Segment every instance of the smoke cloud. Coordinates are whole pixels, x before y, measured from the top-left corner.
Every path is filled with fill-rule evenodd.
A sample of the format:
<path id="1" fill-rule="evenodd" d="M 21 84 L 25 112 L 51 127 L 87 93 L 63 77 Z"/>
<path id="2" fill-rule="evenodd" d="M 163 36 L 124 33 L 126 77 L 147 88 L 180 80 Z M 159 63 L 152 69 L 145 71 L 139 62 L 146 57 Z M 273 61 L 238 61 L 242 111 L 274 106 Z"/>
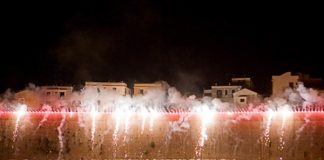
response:
<path id="1" fill-rule="evenodd" d="M 217 98 L 207 97 L 198 98 L 194 95 L 183 96 L 176 88 L 170 86 L 164 82 L 162 89 L 155 89 L 149 90 L 145 95 L 133 96 L 128 95 L 124 96 L 119 95 L 117 92 L 106 90 L 99 91 L 93 88 L 88 88 L 73 92 L 71 95 L 63 99 L 58 97 L 45 95 L 43 90 L 41 88 L 31 84 L 23 91 L 25 95 L 32 96 L 35 102 L 31 103 L 40 105 L 38 106 L 29 106 L 34 110 L 51 111 L 65 108 L 69 110 L 83 111 L 90 112 L 93 106 L 99 112 L 112 112 L 117 110 L 124 112 L 128 111 L 133 112 L 149 112 L 153 110 L 160 112 L 180 112 L 184 111 L 188 112 L 195 111 L 202 106 L 206 106 L 208 109 L 216 111 L 234 111 L 242 108 L 232 103 L 224 102 Z M 252 103 L 245 107 L 248 110 L 254 111 L 281 110 L 288 110 L 305 109 L 313 105 L 323 105 L 324 103 L 323 96 L 319 95 L 317 90 L 305 88 L 301 82 L 296 89 L 287 89 L 281 96 L 267 98 L 259 104 L 252 104 Z M 0 105 L 1 110 L 15 110 L 20 102 L 16 96 L 22 93 L 13 93 L 8 89 L 1 98 Z M 81 126 L 82 119 L 80 119 L 80 124 Z"/>

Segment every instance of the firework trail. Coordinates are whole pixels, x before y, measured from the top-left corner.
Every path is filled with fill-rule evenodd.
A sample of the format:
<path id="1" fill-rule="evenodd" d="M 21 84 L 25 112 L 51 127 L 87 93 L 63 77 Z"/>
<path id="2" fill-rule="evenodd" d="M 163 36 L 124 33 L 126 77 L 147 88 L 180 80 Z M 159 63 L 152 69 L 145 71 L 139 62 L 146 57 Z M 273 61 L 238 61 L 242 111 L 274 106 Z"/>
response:
<path id="1" fill-rule="evenodd" d="M 17 117 L 15 124 L 15 129 L 13 133 L 13 143 L 15 143 L 19 130 L 19 123 L 22 117 L 26 112 L 27 110 L 27 106 L 23 104 L 22 105 L 20 104 L 19 110 L 15 112 L 15 113 Z M 14 149 L 14 146 L 13 147 Z"/>
<path id="2" fill-rule="evenodd" d="M 119 127 L 121 119 L 122 115 L 123 116 L 121 112 L 118 109 L 115 113 L 114 111 L 115 124 L 115 128 L 113 134 L 113 143 L 114 151 L 113 156 L 115 159 L 117 155 L 118 141 L 118 137 Z"/>
<path id="3" fill-rule="evenodd" d="M 269 146 L 270 142 L 270 129 L 272 121 L 273 115 L 274 117 L 274 112 L 271 110 L 267 112 L 267 116 L 266 127 L 264 133 L 265 142 L 265 146 Z"/>
<path id="4" fill-rule="evenodd" d="M 96 129 L 96 118 L 98 114 L 98 113 L 95 108 L 96 107 L 92 106 L 91 113 L 92 120 L 91 135 L 92 149 L 93 151 L 94 145 L 94 140 Z"/>
<path id="5" fill-rule="evenodd" d="M 47 105 L 45 105 L 42 107 L 42 111 L 46 112 L 45 113 L 45 114 L 37 127 L 33 134 L 34 136 L 36 133 L 42 125 L 46 122 L 49 115 L 49 112 L 47 112 L 51 110 L 51 107 Z"/>
<path id="6" fill-rule="evenodd" d="M 208 138 L 207 131 L 207 125 L 211 122 L 213 114 L 213 112 L 208 109 L 210 108 L 206 107 L 202 107 L 199 112 L 198 112 L 201 119 L 201 128 L 199 140 L 198 139 L 198 144 L 195 149 L 195 154 L 196 158 L 197 158 L 201 157 L 203 148 L 205 144 L 205 142 Z"/>
<path id="7" fill-rule="evenodd" d="M 63 133 L 62 129 L 64 126 L 66 118 L 66 113 L 63 113 L 62 115 L 62 119 L 59 126 L 57 128 L 58 132 L 59 146 L 60 147 L 59 150 L 59 154 L 57 160 L 60 160 L 62 155 L 64 145 L 63 138 Z"/>

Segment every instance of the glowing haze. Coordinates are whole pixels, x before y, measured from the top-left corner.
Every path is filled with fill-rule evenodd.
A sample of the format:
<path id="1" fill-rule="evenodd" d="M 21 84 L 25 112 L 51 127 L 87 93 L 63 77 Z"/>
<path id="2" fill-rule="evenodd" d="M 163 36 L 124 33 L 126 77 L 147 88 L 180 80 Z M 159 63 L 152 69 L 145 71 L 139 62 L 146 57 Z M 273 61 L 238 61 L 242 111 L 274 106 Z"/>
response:
<path id="1" fill-rule="evenodd" d="M 285 147 L 285 133 L 287 120 L 292 117 L 294 112 L 305 111 L 319 111 L 323 112 L 323 97 L 318 94 L 315 90 L 305 88 L 301 83 L 296 90 L 288 89 L 280 96 L 276 97 L 267 98 L 261 103 L 252 103 L 244 107 L 229 103 L 223 103 L 220 99 L 208 97 L 198 98 L 194 95 L 188 96 L 182 96 L 174 87 L 170 87 L 165 83 L 164 89 L 156 89 L 148 90 L 147 94 L 136 96 L 120 96 L 117 92 L 104 90 L 100 92 L 93 88 L 84 89 L 79 92 L 75 92 L 65 100 L 56 99 L 60 107 L 43 104 L 38 111 L 44 112 L 43 117 L 38 126 L 34 132 L 35 135 L 38 129 L 47 121 L 48 114 L 55 112 L 60 112 L 61 116 L 61 122 L 57 127 L 60 152 L 57 159 L 61 159 L 64 145 L 64 127 L 67 115 L 71 117 L 77 114 L 79 127 L 84 127 L 90 124 L 90 129 L 89 138 L 92 143 L 91 149 L 95 149 L 96 133 L 97 124 L 96 122 L 103 113 L 111 114 L 115 123 L 112 136 L 114 151 L 113 155 L 115 159 L 119 140 L 122 140 L 123 144 L 128 143 L 130 128 L 133 122 L 131 118 L 134 116 L 140 116 L 140 126 L 141 134 L 146 130 L 153 134 L 155 121 L 160 116 L 166 114 L 172 114 L 176 113 L 180 115 L 178 120 L 169 122 L 169 128 L 166 144 L 170 141 L 172 132 L 185 132 L 190 126 L 188 122 L 190 116 L 197 115 L 200 130 L 195 149 L 195 158 L 201 157 L 206 141 L 208 141 L 208 126 L 212 123 L 217 123 L 217 113 L 224 113 L 229 116 L 231 116 L 236 113 L 242 113 L 231 123 L 236 123 L 243 119 L 251 119 L 250 115 L 244 113 L 257 113 L 264 112 L 263 129 L 264 127 L 263 138 L 265 147 L 270 145 L 270 128 L 275 117 L 281 119 L 281 125 L 278 131 L 279 138 L 279 144 L 278 149 L 283 152 Z M 28 106 L 12 101 L 7 100 L 1 102 L 0 107 L 3 112 L 11 112 L 15 113 L 16 117 L 15 129 L 13 135 L 13 143 L 17 139 L 19 131 L 19 125 L 22 125 L 22 121 L 27 111 L 34 112 L 34 110 L 28 110 Z M 309 121 L 307 116 L 305 116 L 305 124 L 300 127 L 296 132 L 296 142 L 300 134 Z M 38 98 L 42 98 L 38 92 L 40 90 L 34 89 L 33 91 Z M 128 153 L 124 153 L 124 158 L 128 157 Z M 120 134 L 125 135 L 120 138 Z M 241 141 L 237 138 L 237 142 Z"/>
<path id="2" fill-rule="evenodd" d="M 314 105 L 320 105 L 324 103 L 323 96 L 320 96 L 316 90 L 306 88 L 300 83 L 296 90 L 288 89 L 279 97 L 275 97 L 265 98 L 265 100 L 258 103 L 252 103 L 243 107 L 230 103 L 225 103 L 218 99 L 209 97 L 198 98 L 194 95 L 188 96 L 182 96 L 180 92 L 173 87 L 169 87 L 166 83 L 163 89 L 150 89 L 145 95 L 133 96 L 121 96 L 116 92 L 107 90 L 103 90 L 99 92 L 94 88 L 90 88 L 84 89 L 78 92 L 73 92 L 71 96 L 63 100 L 58 98 L 56 103 L 50 105 L 54 105 L 49 107 L 49 103 L 39 107 L 39 110 L 50 111 L 50 108 L 61 110 L 62 108 L 82 112 L 90 112 L 94 120 L 98 112 L 112 112 L 116 111 L 124 113 L 141 113 L 144 115 L 149 113 L 174 112 L 201 112 L 201 108 L 208 109 L 214 111 L 231 111 L 240 110 L 243 108 L 250 111 L 281 111 L 286 112 L 306 109 L 308 107 Z M 21 104 L 19 104 L 15 101 L 4 99 L 0 104 L 0 110 L 15 111 L 19 114 L 21 109 Z M 37 87 L 29 90 L 35 93 L 35 98 L 45 98 L 39 93 L 40 91 Z"/>

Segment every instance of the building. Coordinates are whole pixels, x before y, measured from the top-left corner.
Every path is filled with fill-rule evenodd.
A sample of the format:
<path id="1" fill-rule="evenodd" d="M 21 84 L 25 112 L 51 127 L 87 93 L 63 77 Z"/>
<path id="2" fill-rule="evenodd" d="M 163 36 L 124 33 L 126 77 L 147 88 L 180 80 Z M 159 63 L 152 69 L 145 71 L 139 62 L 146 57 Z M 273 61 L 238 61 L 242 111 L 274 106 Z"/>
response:
<path id="1" fill-rule="evenodd" d="M 69 97 L 72 93 L 73 91 L 73 87 L 71 86 L 42 86 L 40 87 L 42 92 L 42 93 L 46 95 L 47 96 L 49 96 L 62 99 Z"/>
<path id="2" fill-rule="evenodd" d="M 256 99 L 258 94 L 255 92 L 245 88 L 243 89 L 238 91 L 234 93 L 233 94 L 234 99 L 234 103 L 240 105 L 244 106 L 251 102 L 252 102 Z"/>
<path id="3" fill-rule="evenodd" d="M 163 89 L 163 87 L 162 82 L 157 82 L 153 83 L 135 83 L 134 86 L 134 90 L 133 95 L 135 96 L 139 95 L 143 95 L 147 93 L 148 90 L 157 89 Z"/>
<path id="4" fill-rule="evenodd" d="M 118 93 L 120 95 L 125 96 L 130 94 L 130 89 L 128 88 L 126 83 L 122 82 L 85 82 L 85 89 L 89 88 L 93 88 L 97 89 L 98 93 L 99 92 L 106 90 L 104 91 L 114 91 Z"/>
<path id="5" fill-rule="evenodd" d="M 321 94 L 324 94 L 324 83 L 323 79 L 319 78 L 314 78 L 309 76 L 311 75 L 305 74 L 299 74 L 299 80 L 303 83 L 305 87 L 310 88 L 312 88 L 316 90 Z"/>
<path id="6" fill-rule="evenodd" d="M 40 87 L 42 96 L 41 95 L 42 100 L 42 104 L 47 104 L 51 106 L 53 110 L 57 109 L 60 109 L 66 107 L 68 107 L 70 102 L 69 101 L 73 91 L 73 87 L 71 86 L 42 86 Z"/>
<path id="7" fill-rule="evenodd" d="M 285 89 L 289 88 L 295 88 L 298 84 L 299 80 L 299 76 L 297 75 L 292 75 L 291 72 L 287 72 L 283 74 L 278 76 L 272 76 L 272 95 L 277 95 L 283 93 Z"/>
<path id="8" fill-rule="evenodd" d="M 73 88 L 72 86 L 42 86 L 36 89 L 25 89 L 15 93 L 15 98 L 18 103 L 26 104 L 29 108 L 36 109 L 40 109 L 44 103 L 52 106 L 53 108 L 57 108 L 65 106 L 67 106 L 67 100 L 69 99 L 72 94 Z"/>
<path id="9" fill-rule="evenodd" d="M 226 85 L 228 86 L 224 85 L 219 86 L 216 84 L 215 86 L 211 86 L 211 89 L 204 90 L 204 96 L 209 96 L 214 98 L 218 98 L 222 100 L 224 102 L 233 102 L 233 93 L 237 92 L 237 91 L 241 90 L 242 86 Z"/>
<path id="10" fill-rule="evenodd" d="M 272 93 L 273 95 L 277 95 L 283 93 L 284 90 L 290 87 L 291 88 L 296 88 L 298 84 L 298 82 L 302 82 L 306 88 L 312 88 L 323 94 L 324 92 L 324 87 L 323 80 L 320 78 L 312 78 L 307 74 L 301 74 L 301 73 L 294 75 L 291 74 L 291 72 L 287 72 L 283 74 L 278 76 L 272 76 Z"/>
<path id="11" fill-rule="evenodd" d="M 26 90 L 22 90 L 16 93 L 15 94 L 15 98 L 16 102 L 20 103 L 21 104 L 25 104 L 29 107 L 27 108 L 38 109 L 42 106 L 41 105 L 42 101 L 41 96 L 38 91 L 37 93 L 35 90 L 25 89 Z"/>
<path id="12" fill-rule="evenodd" d="M 253 83 L 250 77 L 246 77 L 240 78 L 242 77 L 239 77 L 235 78 L 231 78 L 231 85 L 243 86 L 242 87 L 242 88 L 246 88 L 253 89 L 254 87 Z"/>

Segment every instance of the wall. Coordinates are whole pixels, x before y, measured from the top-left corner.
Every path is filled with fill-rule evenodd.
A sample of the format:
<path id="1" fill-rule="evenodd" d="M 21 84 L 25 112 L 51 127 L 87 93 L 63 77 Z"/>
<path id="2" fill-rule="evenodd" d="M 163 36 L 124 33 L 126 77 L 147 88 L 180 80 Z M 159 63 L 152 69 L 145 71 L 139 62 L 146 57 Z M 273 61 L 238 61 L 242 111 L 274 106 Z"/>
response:
<path id="1" fill-rule="evenodd" d="M 104 91 L 102 90 L 111 91 L 116 91 L 119 95 L 125 96 L 130 94 L 129 88 L 127 88 L 127 84 L 123 82 L 85 82 L 85 88 L 100 89 L 98 90 Z M 115 87 L 115 90 L 114 89 Z"/>
<path id="2" fill-rule="evenodd" d="M 162 84 L 160 83 L 135 83 L 134 86 L 134 90 L 133 95 L 135 96 L 142 95 L 141 90 L 143 90 L 143 94 L 145 94 L 149 91 L 147 90 L 151 90 L 162 89 Z"/>
<path id="3" fill-rule="evenodd" d="M 41 99 L 39 93 L 36 92 L 36 91 L 25 89 L 27 90 L 23 90 L 19 92 L 15 93 L 15 98 L 17 101 L 17 102 L 28 105 L 30 108 L 35 109 L 39 109 L 41 105 Z"/>
<path id="4" fill-rule="evenodd" d="M 268 117 L 265 113 L 242 114 L 217 114 L 213 115 L 211 122 L 206 124 L 207 128 L 206 132 L 208 137 L 203 147 L 198 146 L 203 125 L 201 119 L 198 115 L 180 115 L 189 119 L 186 121 L 182 121 L 177 114 L 164 115 L 160 114 L 152 121 L 148 115 L 142 128 L 143 116 L 135 115 L 119 115 L 120 121 L 116 125 L 116 118 L 110 114 L 101 114 L 96 117 L 96 131 L 94 134 L 94 142 L 92 143 L 91 138 L 92 118 L 88 113 L 71 114 L 69 113 L 65 114 L 65 122 L 62 128 L 63 142 L 63 146 L 60 159 L 114 159 L 126 158 L 133 159 L 146 158 L 150 159 L 155 158 L 162 158 L 166 159 L 177 158 L 187 159 L 191 158 L 218 159 L 238 159 L 242 160 L 261 159 L 279 159 L 279 156 L 289 160 L 316 159 L 324 159 L 324 113 L 311 113 L 307 115 L 300 113 L 296 113 L 292 116 L 285 115 L 285 119 L 279 114 L 274 115 L 272 119 L 268 137 L 265 135 Z M 60 124 L 63 117 L 61 113 L 49 114 L 42 126 L 38 128 L 40 122 L 46 114 L 32 113 L 23 116 L 18 123 L 18 127 L 16 140 L 13 144 L 13 134 L 17 120 L 16 116 L 11 113 L 0 113 L 0 158 L 5 159 L 57 159 L 60 151 L 58 133 Z M 285 142 L 281 149 L 280 142 Z M 309 122 L 305 123 L 308 118 Z M 149 127 L 151 123 L 153 127 Z"/>
<path id="5" fill-rule="evenodd" d="M 297 86 L 298 81 L 299 77 L 300 76 L 292 76 L 290 72 L 287 72 L 279 76 L 272 76 L 272 94 L 275 95 L 281 94 L 285 89 L 289 87 L 289 83 L 293 83 L 294 87 Z"/>
<path id="6" fill-rule="evenodd" d="M 212 97 L 221 99 L 224 102 L 233 102 L 233 93 L 238 91 L 243 87 L 239 86 L 213 86 L 211 87 Z M 221 94 L 219 97 L 217 94 L 218 89 L 220 92 L 221 90 Z M 227 91 L 227 95 L 226 93 Z"/>

